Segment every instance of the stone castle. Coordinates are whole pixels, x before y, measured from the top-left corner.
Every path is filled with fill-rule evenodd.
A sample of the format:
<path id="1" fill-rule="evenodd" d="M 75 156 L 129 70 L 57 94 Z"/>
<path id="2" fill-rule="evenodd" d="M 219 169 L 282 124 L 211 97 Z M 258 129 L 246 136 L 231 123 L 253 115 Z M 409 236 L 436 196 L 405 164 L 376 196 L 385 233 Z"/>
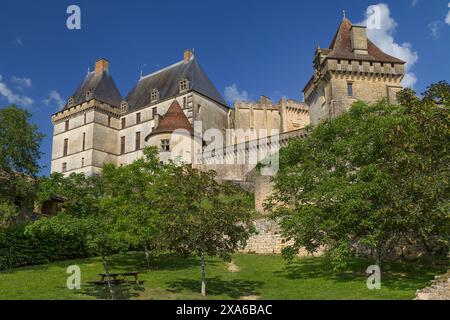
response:
<path id="1" fill-rule="evenodd" d="M 266 129 L 269 146 L 271 142 L 270 132 L 279 132 L 278 142 L 282 145 L 291 137 L 306 137 L 305 127 L 337 116 L 348 109 L 355 100 L 374 102 L 384 97 L 394 103 L 398 91 L 402 88 L 400 83 L 404 76 L 404 62 L 381 51 L 367 36 L 365 27 L 354 25 L 344 17 L 329 47 L 316 49 L 313 63 L 314 74 L 303 89 L 304 102 L 282 99 L 277 104 L 262 96 L 258 102 L 236 101 L 231 109 L 200 66 L 192 50 L 186 50 L 181 61 L 148 75 L 142 76 L 126 97 L 122 97 L 114 82 L 109 69 L 109 62 L 105 59 L 100 59 L 96 62 L 94 71 L 88 73 L 80 86 L 68 100 L 63 109 L 51 116 L 54 129 L 51 171 L 66 174 L 74 173 L 98 174 L 105 163 L 128 164 L 141 157 L 144 146 L 153 145 L 160 149 L 160 161 L 164 163 L 170 159 L 171 152 L 177 148 L 177 143 L 185 138 L 192 142 L 187 150 L 183 150 L 183 159 L 190 158 L 208 147 L 207 141 L 195 139 L 194 124 L 201 121 L 201 133 L 213 128 L 219 130 L 231 142 L 232 148 L 215 149 L 212 158 L 234 156 L 238 153 L 234 147 L 240 145 L 249 150 L 252 138 L 239 140 L 227 131 L 231 129 L 257 132 L 255 137 L 261 138 L 261 129 Z M 255 193 L 256 208 L 262 210 L 261 204 L 271 189 L 270 178 L 258 176 L 255 172 L 255 164 L 218 164 L 213 161 L 194 164 L 202 170 L 216 170 L 218 179 L 233 181 L 241 184 Z"/>

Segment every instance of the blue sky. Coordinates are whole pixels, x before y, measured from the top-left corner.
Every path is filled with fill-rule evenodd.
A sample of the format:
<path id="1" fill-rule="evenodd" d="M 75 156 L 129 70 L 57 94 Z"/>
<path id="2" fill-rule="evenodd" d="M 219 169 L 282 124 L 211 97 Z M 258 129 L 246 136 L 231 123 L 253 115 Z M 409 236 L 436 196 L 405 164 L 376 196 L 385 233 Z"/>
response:
<path id="1" fill-rule="evenodd" d="M 311 76 L 313 53 L 318 44 L 322 47 L 328 46 L 342 18 L 342 8 L 353 23 L 365 22 L 366 10 L 372 5 L 381 4 L 382 29 L 369 34 L 381 46 L 394 51 L 408 62 L 408 84 L 421 94 L 429 83 L 450 79 L 450 66 L 448 59 L 450 48 L 450 1 L 446 0 L 346 1 L 341 0 L 305 1 L 228 0 L 162 1 L 39 1 L 1 0 L 0 9 L 0 107 L 14 103 L 27 108 L 33 114 L 33 121 L 46 136 L 42 146 L 42 174 L 49 174 L 52 128 L 50 117 L 75 90 L 85 76 L 88 67 L 92 69 L 97 58 L 104 57 L 111 62 L 110 70 L 123 97 L 137 83 L 141 68 L 145 74 L 181 60 L 184 48 L 195 48 L 196 57 L 218 89 L 227 99 L 240 98 L 256 99 L 263 94 L 277 100 L 284 97 L 302 100 L 301 90 Z M 81 30 L 68 30 L 66 26 L 67 6 L 77 4 L 81 10 Z"/>

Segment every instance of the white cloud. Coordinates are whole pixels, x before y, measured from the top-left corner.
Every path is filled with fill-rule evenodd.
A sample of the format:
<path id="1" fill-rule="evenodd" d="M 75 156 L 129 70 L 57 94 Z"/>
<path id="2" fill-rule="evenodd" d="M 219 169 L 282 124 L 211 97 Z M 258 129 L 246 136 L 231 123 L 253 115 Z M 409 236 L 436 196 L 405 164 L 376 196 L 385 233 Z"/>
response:
<path id="1" fill-rule="evenodd" d="M 65 101 L 64 100 L 61 96 L 56 90 L 52 90 L 49 94 L 47 98 L 47 99 L 42 100 L 46 105 L 60 109 L 65 105 Z"/>
<path id="2" fill-rule="evenodd" d="M 27 107 L 33 104 L 34 101 L 29 97 L 24 95 L 19 95 L 15 93 L 8 87 L 6 83 L 2 81 L 2 77 L 0 74 L 0 95 L 4 97 L 9 103 L 16 104 L 21 107 Z"/>
<path id="3" fill-rule="evenodd" d="M 450 25 L 450 9 L 449 10 L 446 17 L 445 22 L 446 24 Z M 450 8 L 450 3 L 449 1 L 448 6 Z"/>
<path id="4" fill-rule="evenodd" d="M 225 97 L 225 98 L 228 102 L 233 103 L 237 101 L 249 100 L 249 96 L 246 90 L 240 91 L 238 89 L 237 84 L 233 83 L 231 86 L 227 86 L 224 91 Z"/>
<path id="5" fill-rule="evenodd" d="M 439 38 L 440 27 L 444 24 L 441 21 L 437 20 L 432 22 L 428 25 L 428 26 L 431 32 L 432 37 L 437 38 Z"/>
<path id="6" fill-rule="evenodd" d="M 28 88 L 32 87 L 32 82 L 30 78 L 23 77 L 19 77 L 13 76 L 11 79 L 11 80 L 17 87 L 22 89 L 24 88 Z"/>
<path id="7" fill-rule="evenodd" d="M 412 50 L 411 44 L 407 42 L 400 44 L 396 42 L 393 35 L 398 25 L 396 21 L 390 16 L 390 10 L 388 4 L 380 3 L 376 5 L 372 5 L 367 8 L 365 20 L 358 24 L 367 25 L 368 20 L 372 18 L 372 13 L 377 12 L 380 14 L 379 19 L 380 23 L 378 28 L 367 28 L 367 34 L 371 41 L 372 41 L 383 51 L 406 62 L 405 69 L 405 77 L 402 83 L 403 86 L 408 87 L 413 87 L 417 80 L 416 76 L 411 70 L 418 60 L 418 53 Z"/>

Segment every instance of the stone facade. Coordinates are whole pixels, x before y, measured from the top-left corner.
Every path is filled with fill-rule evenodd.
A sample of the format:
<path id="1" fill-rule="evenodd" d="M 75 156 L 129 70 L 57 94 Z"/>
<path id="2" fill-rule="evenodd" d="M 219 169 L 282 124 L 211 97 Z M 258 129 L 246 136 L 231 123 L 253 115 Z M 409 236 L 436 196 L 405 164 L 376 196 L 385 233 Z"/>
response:
<path id="1" fill-rule="evenodd" d="M 309 107 L 311 124 L 316 124 L 322 121 L 333 118 L 348 110 L 353 103 L 359 100 L 372 103 L 384 98 L 391 102 L 396 102 L 396 93 L 403 88 L 400 83 L 404 76 L 404 66 L 405 62 L 384 53 L 367 38 L 365 27 L 352 25 L 350 21 L 344 18 L 329 48 L 325 49 L 317 48 L 314 61 L 314 74 L 303 90 L 305 101 Z"/>

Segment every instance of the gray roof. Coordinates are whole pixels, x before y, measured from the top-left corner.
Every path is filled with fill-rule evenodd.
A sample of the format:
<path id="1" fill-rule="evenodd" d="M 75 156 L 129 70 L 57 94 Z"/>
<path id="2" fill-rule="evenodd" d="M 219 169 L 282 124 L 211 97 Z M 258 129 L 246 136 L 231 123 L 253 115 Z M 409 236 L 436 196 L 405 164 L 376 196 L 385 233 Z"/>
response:
<path id="1" fill-rule="evenodd" d="M 190 83 L 190 90 L 197 92 L 227 107 L 228 105 L 199 65 L 193 56 L 188 62 L 181 61 L 177 63 L 141 78 L 137 84 L 126 97 L 130 111 L 149 105 L 151 102 L 151 91 L 156 88 L 160 95 L 159 100 L 165 100 L 179 95 L 179 81 L 183 79 L 188 79 Z"/>
<path id="2" fill-rule="evenodd" d="M 119 107 L 122 100 L 123 100 L 120 93 L 115 84 L 108 70 L 104 70 L 99 76 L 95 76 L 94 72 L 89 72 L 83 82 L 72 96 L 74 100 L 74 105 L 80 104 L 93 98 L 116 107 Z M 90 90 L 90 97 L 87 96 L 87 94 Z M 63 109 L 68 108 L 67 104 Z"/>

